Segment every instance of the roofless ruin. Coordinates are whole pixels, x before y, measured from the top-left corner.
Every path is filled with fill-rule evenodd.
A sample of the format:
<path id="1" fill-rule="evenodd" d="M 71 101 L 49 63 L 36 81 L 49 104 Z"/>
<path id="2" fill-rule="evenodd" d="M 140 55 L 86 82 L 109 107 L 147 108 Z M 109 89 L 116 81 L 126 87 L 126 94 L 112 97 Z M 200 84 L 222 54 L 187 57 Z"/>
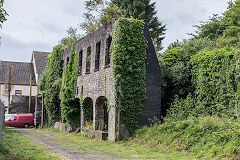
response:
<path id="1" fill-rule="evenodd" d="M 111 55 L 110 48 L 112 43 L 116 37 L 114 37 L 116 30 L 116 25 L 111 24 L 97 30 L 97 31 L 82 38 L 73 45 L 74 49 L 78 48 L 78 74 L 77 85 L 76 98 L 82 98 L 84 106 L 88 106 L 88 111 L 91 114 L 90 119 L 93 123 L 93 130 L 100 133 L 104 133 L 105 130 L 108 134 L 108 139 L 111 141 L 119 140 L 128 135 L 129 129 L 123 119 L 124 119 L 120 103 L 124 103 L 124 99 L 118 99 L 116 91 L 116 79 L 113 59 L 113 55 Z M 150 121 L 161 116 L 161 74 L 160 69 L 155 51 L 154 46 L 150 37 L 147 26 L 144 26 L 142 32 L 146 42 L 146 57 L 144 60 L 145 73 L 146 75 L 144 79 L 146 85 L 145 99 L 142 103 L 143 105 L 140 117 L 137 123 L 140 125 L 149 125 Z M 71 47 L 65 49 L 63 54 L 64 66 L 68 64 L 71 48 Z M 87 108 L 82 110 L 81 117 L 81 128 L 83 128 L 86 121 L 83 113 Z M 124 67 L 133 67 L 133 70 L 138 68 L 134 68 L 134 64 L 130 64 L 130 66 L 125 62 Z M 128 27 L 130 33 L 133 27 Z M 133 43 L 128 47 L 134 47 Z M 118 43 L 117 38 L 114 42 Z M 138 93 L 136 90 L 133 95 Z M 136 75 L 133 72 L 131 76 Z M 119 26 L 119 30 L 121 30 L 121 26 Z M 125 23 L 123 19 L 122 24 Z M 125 48 L 129 48 L 127 47 L 123 46 Z"/>

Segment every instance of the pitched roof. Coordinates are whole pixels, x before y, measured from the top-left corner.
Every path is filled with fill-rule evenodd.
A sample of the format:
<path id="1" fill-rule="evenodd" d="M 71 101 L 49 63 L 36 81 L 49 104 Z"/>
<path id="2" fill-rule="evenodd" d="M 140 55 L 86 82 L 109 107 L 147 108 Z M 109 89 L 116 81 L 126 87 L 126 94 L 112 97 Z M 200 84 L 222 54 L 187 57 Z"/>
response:
<path id="1" fill-rule="evenodd" d="M 8 66 L 11 66 L 12 71 L 11 72 L 12 80 L 12 84 L 19 85 L 30 85 L 30 74 L 32 74 L 32 85 L 36 85 L 36 81 L 35 79 L 33 65 L 32 63 L 18 62 L 0 61 L 0 84 L 2 84 L 4 83 L 6 78 L 5 79 L 8 70 Z"/>
<path id="2" fill-rule="evenodd" d="M 40 75 L 43 71 L 45 68 L 46 64 L 46 60 L 47 56 L 51 53 L 49 52 L 33 51 L 33 55 L 32 58 L 33 56 L 35 60 L 36 70 L 37 74 Z"/>

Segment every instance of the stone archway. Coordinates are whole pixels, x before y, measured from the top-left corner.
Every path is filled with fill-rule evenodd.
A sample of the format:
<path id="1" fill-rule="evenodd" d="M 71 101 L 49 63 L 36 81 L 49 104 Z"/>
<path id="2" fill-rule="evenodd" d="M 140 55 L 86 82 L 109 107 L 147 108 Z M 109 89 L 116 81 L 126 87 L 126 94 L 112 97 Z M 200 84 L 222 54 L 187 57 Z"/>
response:
<path id="1" fill-rule="evenodd" d="M 93 100 L 89 97 L 88 97 L 84 99 L 83 104 L 83 109 L 82 107 L 83 112 L 83 116 L 84 126 L 89 125 L 87 126 L 92 126 L 93 128 Z"/>
<path id="2" fill-rule="evenodd" d="M 96 130 L 105 131 L 107 132 L 108 130 L 108 117 L 107 102 L 107 98 L 103 96 L 101 96 L 97 98 L 95 106 L 95 128 Z"/>

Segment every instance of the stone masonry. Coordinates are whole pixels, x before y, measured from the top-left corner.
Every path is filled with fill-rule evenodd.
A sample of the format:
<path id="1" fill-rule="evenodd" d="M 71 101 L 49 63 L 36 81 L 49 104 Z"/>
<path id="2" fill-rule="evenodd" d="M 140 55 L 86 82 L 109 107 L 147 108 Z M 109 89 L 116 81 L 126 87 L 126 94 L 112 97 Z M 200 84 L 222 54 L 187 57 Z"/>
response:
<path id="1" fill-rule="evenodd" d="M 103 27 L 99 29 L 95 32 L 88 35 L 82 38 L 76 43 L 75 42 L 74 49 L 78 46 L 79 58 L 79 71 L 77 83 L 77 89 L 76 98 L 80 98 L 80 94 L 81 92 L 84 100 L 91 99 L 93 106 L 93 130 L 103 130 L 108 122 L 108 140 L 115 141 L 118 134 L 122 138 L 126 135 L 128 135 L 124 124 L 118 124 L 120 121 L 120 116 L 118 119 L 119 112 L 115 107 L 114 84 L 114 76 L 113 78 L 111 59 L 109 54 L 109 50 L 113 34 L 113 24 Z M 147 56 L 146 63 L 146 76 L 147 98 L 144 103 L 143 112 L 142 116 L 140 120 L 140 125 L 149 125 L 149 119 L 153 119 L 155 117 L 160 119 L 161 113 L 161 74 L 160 69 L 157 58 L 154 48 L 153 44 L 149 35 L 147 27 L 145 27 L 145 37 L 148 42 Z M 63 54 L 64 66 L 68 63 L 71 47 L 70 47 L 65 50 Z M 109 113 L 105 114 L 106 110 L 104 107 L 106 107 L 104 101 L 107 100 L 110 107 Z M 81 117 L 83 122 L 84 117 Z M 82 125 L 85 124 L 81 121 Z"/>

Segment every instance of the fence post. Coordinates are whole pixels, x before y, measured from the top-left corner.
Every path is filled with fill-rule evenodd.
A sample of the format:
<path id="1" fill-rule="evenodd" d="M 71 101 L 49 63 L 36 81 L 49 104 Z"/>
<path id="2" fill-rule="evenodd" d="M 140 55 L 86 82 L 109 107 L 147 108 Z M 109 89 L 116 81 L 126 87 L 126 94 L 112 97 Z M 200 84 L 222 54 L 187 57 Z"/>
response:
<path id="1" fill-rule="evenodd" d="M 2 139 L 2 131 L 4 119 L 4 116 L 5 108 L 2 102 L 1 101 L 0 99 L 0 142 Z"/>

